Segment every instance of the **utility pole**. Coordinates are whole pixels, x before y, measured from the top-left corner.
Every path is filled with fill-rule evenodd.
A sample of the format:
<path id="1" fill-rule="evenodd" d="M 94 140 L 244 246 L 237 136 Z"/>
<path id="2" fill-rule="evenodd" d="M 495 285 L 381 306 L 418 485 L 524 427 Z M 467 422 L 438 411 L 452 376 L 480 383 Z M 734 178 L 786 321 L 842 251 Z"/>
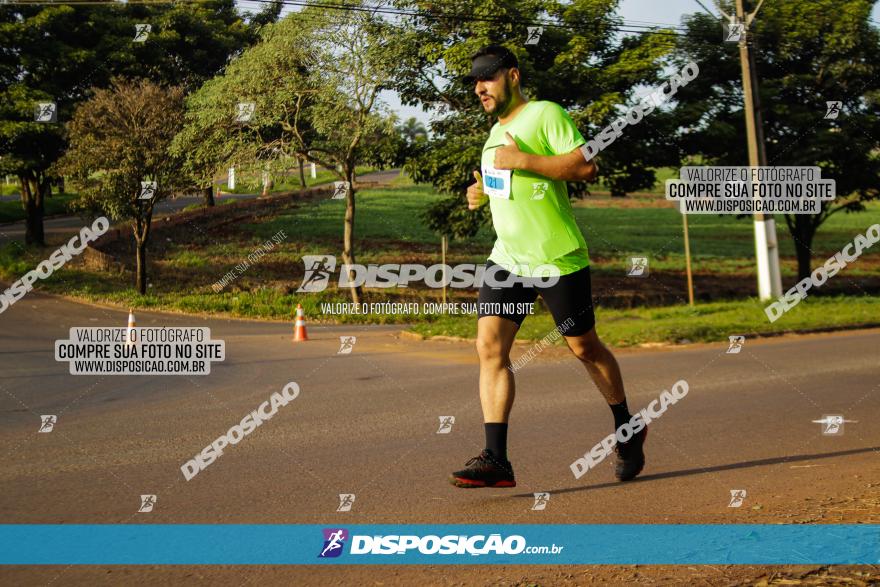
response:
<path id="1" fill-rule="evenodd" d="M 731 25 L 742 25 L 742 34 L 739 40 L 739 51 L 741 64 L 749 161 L 749 167 L 767 166 L 767 163 L 758 90 L 758 84 L 755 72 L 754 60 L 749 43 L 751 25 L 764 0 L 760 0 L 754 11 L 746 16 L 742 0 L 735 0 L 736 15 L 728 15 L 716 0 L 714 4 Z M 779 250 L 774 217 L 760 212 L 753 215 L 758 279 L 759 299 L 765 300 L 782 296 L 782 288 L 779 261 Z"/>

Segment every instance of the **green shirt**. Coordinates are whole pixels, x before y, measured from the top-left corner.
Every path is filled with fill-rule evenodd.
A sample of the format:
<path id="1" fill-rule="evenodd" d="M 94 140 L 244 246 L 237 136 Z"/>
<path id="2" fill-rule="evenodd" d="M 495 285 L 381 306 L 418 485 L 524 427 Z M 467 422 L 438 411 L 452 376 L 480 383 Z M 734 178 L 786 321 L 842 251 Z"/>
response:
<path id="1" fill-rule="evenodd" d="M 527 275 L 522 265 L 527 266 L 530 274 L 541 264 L 555 265 L 563 275 L 579 270 L 589 265 L 588 249 L 584 238 L 576 223 L 568 195 L 566 183 L 523 170 L 494 170 L 494 153 L 496 148 L 506 144 L 505 132 L 509 132 L 515 139 L 521 151 L 539 155 L 566 155 L 586 142 L 565 110 L 556 103 L 548 101 L 529 101 L 510 123 L 505 124 L 495 123 L 483 148 L 481 166 L 485 193 L 489 196 L 492 217 L 497 239 L 489 259 L 517 275 Z"/>

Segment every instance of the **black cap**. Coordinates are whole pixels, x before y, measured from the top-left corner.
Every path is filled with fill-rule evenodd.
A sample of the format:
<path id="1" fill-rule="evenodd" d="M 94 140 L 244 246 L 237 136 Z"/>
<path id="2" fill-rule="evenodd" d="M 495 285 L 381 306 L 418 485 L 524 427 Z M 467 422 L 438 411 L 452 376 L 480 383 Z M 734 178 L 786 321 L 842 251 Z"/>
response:
<path id="1" fill-rule="evenodd" d="M 517 58 L 511 51 L 502 46 L 494 45 L 490 45 L 482 49 L 472 56 L 472 69 L 469 75 L 464 77 L 465 83 L 472 83 L 478 80 L 492 79 L 498 70 L 506 68 L 519 67 Z"/>

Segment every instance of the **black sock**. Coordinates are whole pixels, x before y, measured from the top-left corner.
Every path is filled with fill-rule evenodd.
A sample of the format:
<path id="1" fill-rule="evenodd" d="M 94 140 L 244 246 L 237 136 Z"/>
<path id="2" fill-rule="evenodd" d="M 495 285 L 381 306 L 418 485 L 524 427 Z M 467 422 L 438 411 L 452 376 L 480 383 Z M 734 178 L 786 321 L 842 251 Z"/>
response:
<path id="1" fill-rule="evenodd" d="M 611 410 L 615 421 L 615 430 L 619 428 L 625 423 L 629 422 L 631 418 L 631 414 L 629 413 L 626 400 L 618 404 L 608 404 Z"/>
<path id="2" fill-rule="evenodd" d="M 507 461 L 507 439 L 508 423 L 484 423 L 486 443 L 486 449 L 490 450 L 494 456 Z"/>

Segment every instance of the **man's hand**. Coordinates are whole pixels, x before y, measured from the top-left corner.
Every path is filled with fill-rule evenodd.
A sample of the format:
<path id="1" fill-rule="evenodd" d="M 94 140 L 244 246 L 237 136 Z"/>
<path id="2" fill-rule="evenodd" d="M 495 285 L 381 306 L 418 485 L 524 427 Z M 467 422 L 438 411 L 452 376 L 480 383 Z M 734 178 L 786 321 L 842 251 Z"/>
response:
<path id="1" fill-rule="evenodd" d="M 505 136 L 507 143 L 505 146 L 499 147 L 495 150 L 494 159 L 494 167 L 497 169 L 511 170 L 518 169 L 523 169 L 525 166 L 524 160 L 526 156 L 519 148 L 516 142 L 509 132 L 505 132 Z"/>
<path id="2" fill-rule="evenodd" d="M 485 204 L 488 198 L 483 191 L 483 185 L 481 175 L 477 170 L 473 172 L 476 182 L 468 187 L 467 191 L 468 209 L 470 210 L 474 210 Z"/>

